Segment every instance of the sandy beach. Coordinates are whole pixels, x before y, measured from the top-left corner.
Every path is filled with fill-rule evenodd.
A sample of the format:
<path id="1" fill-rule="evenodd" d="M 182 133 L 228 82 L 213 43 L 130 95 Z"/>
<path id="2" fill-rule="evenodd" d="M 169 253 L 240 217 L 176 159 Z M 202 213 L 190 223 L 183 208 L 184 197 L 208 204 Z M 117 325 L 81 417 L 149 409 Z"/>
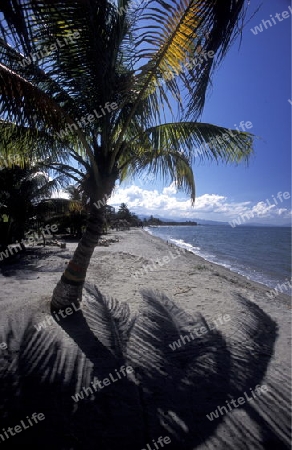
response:
<path id="1" fill-rule="evenodd" d="M 156 450 L 163 447 L 170 449 L 273 449 L 290 448 L 291 314 L 291 299 L 282 293 L 272 300 L 267 297 L 268 288 L 152 236 L 139 228 L 121 232 L 113 232 L 105 237 L 118 237 L 119 242 L 95 249 L 88 272 L 81 311 L 63 312 L 62 317 L 52 317 L 49 306 L 50 296 L 77 244 L 68 242 L 65 249 L 47 247 L 30 250 L 18 261 L 1 267 L 0 281 L 1 323 L 0 345 L 1 373 L 1 421 L 0 442 L 4 449 L 28 443 L 31 448 L 90 449 L 114 450 L 119 448 Z M 29 419 L 33 425 L 12 435 L 7 429 Z M 29 418 L 34 412 L 44 414 L 45 420 L 36 422 Z M 84 397 L 77 400 L 72 397 L 81 391 Z M 109 379 L 100 387 L 95 381 Z M 83 390 L 91 386 L 91 391 Z"/>

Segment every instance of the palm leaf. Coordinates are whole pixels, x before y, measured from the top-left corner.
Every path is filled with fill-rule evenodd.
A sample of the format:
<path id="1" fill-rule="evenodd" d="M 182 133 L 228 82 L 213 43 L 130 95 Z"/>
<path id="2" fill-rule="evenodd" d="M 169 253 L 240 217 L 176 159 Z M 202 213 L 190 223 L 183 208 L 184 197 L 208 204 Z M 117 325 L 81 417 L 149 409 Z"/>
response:
<path id="1" fill-rule="evenodd" d="M 244 0 L 237 2 L 230 0 L 224 3 L 224 7 L 219 1 L 209 2 L 179 0 L 167 3 L 162 0 L 148 1 L 146 10 L 140 14 L 140 21 L 134 24 L 135 43 L 137 58 L 143 63 L 136 66 L 136 96 L 127 120 L 122 130 L 117 146 L 118 147 L 129 124 L 136 112 L 139 104 L 143 99 L 147 99 L 153 118 L 160 121 L 159 105 L 157 101 L 156 88 L 159 87 L 160 97 L 166 105 L 169 91 L 176 101 L 180 112 L 188 111 L 187 117 L 196 119 L 202 110 L 204 103 L 207 86 L 210 80 L 210 71 L 215 59 L 203 58 L 200 68 L 195 68 L 190 71 L 190 76 L 185 75 L 182 68 L 188 61 L 201 52 L 203 47 L 208 51 L 212 50 L 219 61 L 225 53 L 231 40 L 234 29 L 234 25 L 242 13 Z M 182 89 L 174 78 L 169 79 L 168 73 L 170 69 L 178 74 L 178 79 L 182 84 Z M 183 88 L 187 93 L 187 104 L 183 100 Z M 161 80 L 165 81 L 165 86 L 161 85 Z"/>
<path id="2" fill-rule="evenodd" d="M 14 160 L 15 162 L 17 157 L 25 161 L 32 163 L 46 158 L 49 153 L 51 160 L 66 161 L 68 160 L 68 154 L 64 150 L 64 144 L 60 142 L 48 133 L 37 129 L 25 126 L 18 126 L 14 123 L 7 121 L 0 120 L 0 154 L 1 158 L 7 157 L 7 161 Z"/>
<path id="3" fill-rule="evenodd" d="M 126 156 L 130 159 L 126 159 L 120 170 L 121 172 L 120 178 L 123 182 L 126 178 L 139 175 L 146 170 L 148 172 L 160 177 L 165 182 L 175 182 L 177 188 L 181 189 L 190 194 L 192 201 L 195 201 L 195 183 L 192 169 L 189 160 L 182 152 L 178 152 L 174 150 L 154 149 L 145 148 L 141 146 L 133 146 Z M 123 159 L 120 160 L 123 163 Z"/>
<path id="4" fill-rule="evenodd" d="M 176 123 L 169 123 L 147 129 L 143 131 L 138 126 L 132 132 L 139 132 L 126 146 L 126 149 L 121 158 L 121 181 L 130 176 L 138 175 L 145 170 L 154 174 L 159 174 L 166 181 L 175 181 L 178 188 L 190 193 L 193 202 L 195 198 L 195 183 L 191 167 L 192 161 L 199 159 L 207 159 L 232 163 L 237 163 L 243 160 L 247 161 L 252 152 L 253 136 L 249 133 L 237 131 L 204 123 L 180 122 Z"/>
<path id="5" fill-rule="evenodd" d="M 198 157 L 202 159 L 221 160 L 227 162 L 239 162 L 242 160 L 247 160 L 252 152 L 253 136 L 249 133 L 236 131 L 206 123 L 182 122 L 176 123 L 169 123 L 147 129 L 144 133 L 149 136 L 149 139 L 153 148 L 171 149 L 178 152 L 184 152 L 190 158 L 196 159 Z"/>
<path id="6" fill-rule="evenodd" d="M 0 83 L 1 105 L 1 113 L 5 115 L 6 119 L 12 119 L 16 117 L 19 125 L 28 125 L 32 127 L 45 124 L 54 130 L 60 130 L 60 124 L 64 123 L 64 113 L 56 102 L 49 96 L 30 82 L 0 63 Z"/>

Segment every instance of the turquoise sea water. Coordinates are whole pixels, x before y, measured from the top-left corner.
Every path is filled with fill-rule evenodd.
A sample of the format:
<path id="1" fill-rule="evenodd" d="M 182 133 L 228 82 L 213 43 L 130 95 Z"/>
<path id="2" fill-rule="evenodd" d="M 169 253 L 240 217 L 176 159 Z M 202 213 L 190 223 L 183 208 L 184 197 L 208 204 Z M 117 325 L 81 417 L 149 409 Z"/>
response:
<path id="1" fill-rule="evenodd" d="M 271 288 L 276 288 L 279 283 L 286 283 L 287 290 L 282 293 L 291 294 L 292 290 L 289 286 L 291 279 L 291 228 L 269 227 L 239 227 L 233 228 L 228 226 L 202 225 L 197 226 L 165 226 L 151 227 L 145 228 L 149 233 L 187 249 L 209 261 L 219 264 L 254 281 L 261 283 Z"/>

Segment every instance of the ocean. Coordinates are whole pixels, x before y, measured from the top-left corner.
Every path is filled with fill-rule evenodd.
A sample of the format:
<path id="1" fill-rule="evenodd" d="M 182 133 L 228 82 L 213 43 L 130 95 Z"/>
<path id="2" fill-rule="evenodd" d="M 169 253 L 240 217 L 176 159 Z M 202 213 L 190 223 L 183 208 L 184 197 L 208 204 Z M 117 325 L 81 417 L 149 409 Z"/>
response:
<path id="1" fill-rule="evenodd" d="M 155 236 L 159 237 L 200 256 L 206 260 L 223 266 L 249 279 L 265 285 L 271 289 L 275 289 L 280 284 L 286 283 L 283 293 L 292 295 L 291 282 L 291 229 L 287 227 L 233 227 L 222 225 L 199 225 L 197 226 L 163 226 L 147 227 L 146 231 Z"/>

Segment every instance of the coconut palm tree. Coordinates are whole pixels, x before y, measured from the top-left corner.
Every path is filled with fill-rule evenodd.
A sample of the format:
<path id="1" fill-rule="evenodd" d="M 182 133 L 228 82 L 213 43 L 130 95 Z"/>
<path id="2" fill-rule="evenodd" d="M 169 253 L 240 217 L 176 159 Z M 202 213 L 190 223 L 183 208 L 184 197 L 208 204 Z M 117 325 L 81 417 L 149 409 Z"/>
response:
<path id="1" fill-rule="evenodd" d="M 128 208 L 127 204 L 123 203 L 122 202 L 117 213 L 117 216 L 122 219 L 129 220 L 131 219 L 131 213 Z"/>
<path id="2" fill-rule="evenodd" d="M 36 157 L 50 155 L 50 165 L 80 180 L 90 200 L 90 213 L 86 231 L 53 294 L 52 307 L 57 308 L 79 302 L 90 259 L 103 228 L 104 207 L 118 180 L 147 171 L 172 182 L 195 198 L 195 187 L 192 165 L 194 158 L 206 158 L 233 163 L 247 159 L 252 150 L 252 137 L 248 134 L 209 124 L 197 122 L 204 105 L 206 91 L 213 71 L 226 52 L 245 16 L 244 0 L 179 0 L 168 2 L 161 0 L 144 0 L 140 2 L 97 0 L 40 1 L 30 0 L 2 0 L 0 7 L 0 43 L 1 61 L 0 65 L 1 127 L 0 149 L 6 149 L 12 141 L 14 150 L 24 154 L 30 152 Z"/>

